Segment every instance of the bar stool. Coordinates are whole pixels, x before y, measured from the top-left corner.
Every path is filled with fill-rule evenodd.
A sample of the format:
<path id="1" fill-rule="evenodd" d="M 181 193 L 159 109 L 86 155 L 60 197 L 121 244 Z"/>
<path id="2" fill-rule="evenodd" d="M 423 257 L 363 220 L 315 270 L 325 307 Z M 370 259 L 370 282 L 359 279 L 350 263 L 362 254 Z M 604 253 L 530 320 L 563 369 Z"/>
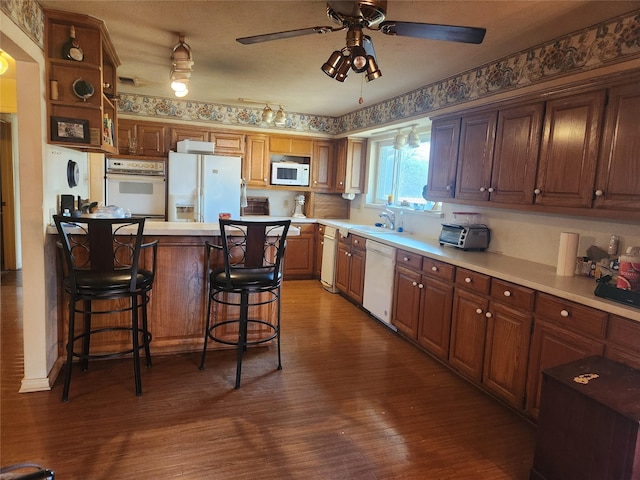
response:
<path id="1" fill-rule="evenodd" d="M 83 370 L 88 370 L 88 360 L 94 358 L 110 358 L 132 353 L 136 395 L 142 395 L 140 372 L 139 350 L 144 348 L 147 368 L 151 366 L 150 344 L 152 337 L 148 329 L 147 306 L 155 275 L 157 246 L 157 241 L 142 244 L 145 218 L 74 218 L 55 215 L 54 220 L 60 237 L 58 245 L 62 258 L 62 286 L 69 297 L 68 310 L 68 331 L 66 369 L 62 399 L 68 402 L 73 357 L 81 358 Z M 90 353 L 90 340 L 92 336 L 116 331 L 131 331 L 131 348 L 113 353 Z M 106 315 L 130 311 L 131 323 L 126 326 L 109 326 L 92 329 L 91 320 L 93 315 Z M 109 302 L 106 310 L 102 301 L 97 308 L 93 308 L 92 301 L 127 299 L 128 303 L 123 306 L 121 302 Z M 83 316 L 84 328 L 82 333 L 76 335 L 75 328 L 76 313 Z M 140 268 L 142 251 L 149 252 L 143 256 L 143 264 L 147 268 Z M 75 343 L 82 341 L 80 351 L 75 350 Z M 141 313 L 142 326 L 139 321 L 139 309 Z"/>
<path id="2" fill-rule="evenodd" d="M 277 369 L 282 370 L 280 347 L 280 302 L 283 260 L 286 244 L 286 238 L 290 225 L 290 220 L 274 221 L 242 221 L 219 219 L 221 245 L 215 245 L 206 241 L 206 257 L 208 289 L 207 318 L 200 370 L 204 369 L 206 352 L 209 339 L 223 344 L 235 346 L 237 350 L 237 359 L 235 389 L 240 388 L 242 358 L 248 347 L 276 339 L 278 362 Z M 249 316 L 250 308 L 256 309 L 275 302 L 277 309 L 276 319 L 264 318 L 253 318 Z M 248 338 L 248 325 L 253 325 L 264 330 L 264 334 Z M 237 338 L 224 334 L 235 326 L 238 330 Z M 239 312 L 238 317 L 229 319 L 228 315 L 231 310 Z M 221 252 L 222 260 L 216 254 Z"/>

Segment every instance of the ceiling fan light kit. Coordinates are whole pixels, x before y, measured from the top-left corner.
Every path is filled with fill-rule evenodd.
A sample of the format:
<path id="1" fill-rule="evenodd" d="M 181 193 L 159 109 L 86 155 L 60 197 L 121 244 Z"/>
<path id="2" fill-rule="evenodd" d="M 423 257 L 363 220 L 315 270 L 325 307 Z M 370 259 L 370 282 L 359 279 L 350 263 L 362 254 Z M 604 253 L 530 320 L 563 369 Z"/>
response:
<path id="1" fill-rule="evenodd" d="M 344 0 L 340 1 L 328 1 L 326 15 L 340 27 L 319 26 L 239 38 L 235 39 L 241 44 L 252 44 L 313 34 L 323 34 L 347 29 L 346 47 L 339 51 L 334 51 L 326 62 L 321 66 L 321 70 L 330 77 L 342 82 L 346 79 L 349 68 L 360 74 L 366 72 L 365 80 L 370 81 L 379 78 L 382 74 L 378 66 L 370 37 L 362 34 L 364 28 L 392 36 L 404 36 L 427 39 L 477 44 L 482 43 L 486 32 L 484 28 L 386 20 L 387 0 Z"/>

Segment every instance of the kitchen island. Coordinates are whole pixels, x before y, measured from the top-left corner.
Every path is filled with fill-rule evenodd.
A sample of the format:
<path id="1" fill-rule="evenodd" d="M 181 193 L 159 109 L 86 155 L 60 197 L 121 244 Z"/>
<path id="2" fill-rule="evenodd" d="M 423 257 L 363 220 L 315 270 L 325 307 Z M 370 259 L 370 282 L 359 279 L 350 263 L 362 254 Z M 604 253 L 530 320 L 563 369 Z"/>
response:
<path id="1" fill-rule="evenodd" d="M 156 275 L 148 306 L 153 354 L 165 354 L 201 350 L 204 338 L 207 294 L 205 255 L 205 245 L 207 241 L 214 243 L 218 242 L 220 237 L 219 225 L 210 223 L 146 221 L 144 231 L 144 242 L 157 240 Z M 66 334 L 66 298 L 58 280 L 56 286 L 58 329 L 58 346 L 59 356 L 64 355 Z M 114 333 L 110 337 L 97 339 L 92 344 L 92 349 L 97 352 L 115 351 L 129 343 L 126 333 Z M 125 325 L 130 321 L 125 313 L 116 318 L 112 315 L 94 318 L 94 327 L 120 325 Z M 54 243 L 57 233 L 54 226 L 48 228 L 51 258 L 56 259 Z M 143 268 L 149 268 L 151 263 L 151 252 L 145 252 L 141 260 Z M 290 227 L 288 237 L 295 237 L 301 233 L 297 227 Z M 273 315 L 273 312 L 261 310 L 259 315 Z M 238 332 L 228 331 L 224 335 L 235 336 Z M 219 344 L 212 344 L 210 348 L 225 348 Z M 233 311 L 226 311 L 227 316 L 235 315 Z M 260 331 L 253 334 L 260 335 Z"/>

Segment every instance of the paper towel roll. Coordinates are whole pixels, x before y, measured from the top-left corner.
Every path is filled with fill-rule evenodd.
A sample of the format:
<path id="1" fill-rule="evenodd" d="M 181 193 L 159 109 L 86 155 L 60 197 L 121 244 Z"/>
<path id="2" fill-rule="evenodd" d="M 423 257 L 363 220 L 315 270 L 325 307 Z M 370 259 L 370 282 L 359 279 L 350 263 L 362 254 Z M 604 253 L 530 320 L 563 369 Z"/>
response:
<path id="1" fill-rule="evenodd" d="M 579 239 L 579 234 L 570 232 L 561 232 L 556 274 L 560 276 L 573 276 L 575 271 Z"/>

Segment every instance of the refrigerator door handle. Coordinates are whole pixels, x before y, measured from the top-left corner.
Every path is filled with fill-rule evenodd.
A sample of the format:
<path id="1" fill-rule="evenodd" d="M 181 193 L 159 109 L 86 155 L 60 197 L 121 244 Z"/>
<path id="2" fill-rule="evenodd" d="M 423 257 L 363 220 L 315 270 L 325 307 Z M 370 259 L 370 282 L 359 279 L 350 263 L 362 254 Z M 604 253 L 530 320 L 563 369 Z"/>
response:
<path id="1" fill-rule="evenodd" d="M 196 205 L 195 220 L 198 222 L 204 222 L 204 207 L 203 203 L 204 181 L 203 168 L 204 168 L 202 155 L 198 154 L 196 157 Z"/>

